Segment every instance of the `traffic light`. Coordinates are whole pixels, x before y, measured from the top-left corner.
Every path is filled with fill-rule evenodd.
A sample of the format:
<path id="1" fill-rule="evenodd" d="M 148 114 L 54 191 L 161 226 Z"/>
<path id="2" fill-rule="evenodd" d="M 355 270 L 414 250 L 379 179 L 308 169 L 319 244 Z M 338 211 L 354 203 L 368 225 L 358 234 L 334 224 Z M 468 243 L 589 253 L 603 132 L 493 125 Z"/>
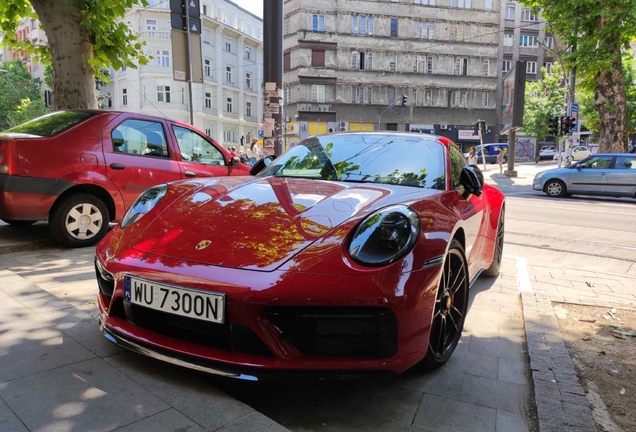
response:
<path id="1" fill-rule="evenodd" d="M 561 119 L 561 135 L 565 135 L 569 132 L 570 128 L 570 118 L 567 116 L 562 116 Z"/>
<path id="2" fill-rule="evenodd" d="M 549 120 L 549 135 L 552 136 L 558 136 L 558 132 L 559 120 L 557 117 L 551 117 Z"/>
<path id="3" fill-rule="evenodd" d="M 479 133 L 479 127 L 480 121 L 478 120 L 472 124 L 473 128 L 473 136 L 477 136 Z"/>
<path id="4" fill-rule="evenodd" d="M 406 95 L 402 95 L 402 99 L 401 104 L 402 107 L 406 107 L 407 103 L 407 97 Z"/>
<path id="5" fill-rule="evenodd" d="M 481 132 L 481 136 L 484 137 L 485 137 L 486 133 L 486 121 L 484 120 L 480 120 L 479 123 L 479 127 Z"/>
<path id="6" fill-rule="evenodd" d="M 569 130 L 574 130 L 576 127 L 576 118 L 574 117 L 570 117 L 569 120 Z"/>

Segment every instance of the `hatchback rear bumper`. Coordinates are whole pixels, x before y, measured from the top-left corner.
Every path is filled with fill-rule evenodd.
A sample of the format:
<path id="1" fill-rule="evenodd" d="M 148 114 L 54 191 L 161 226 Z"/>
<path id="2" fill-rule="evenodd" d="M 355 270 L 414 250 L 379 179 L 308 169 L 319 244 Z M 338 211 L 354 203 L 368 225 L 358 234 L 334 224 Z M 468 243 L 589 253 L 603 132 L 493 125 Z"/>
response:
<path id="1" fill-rule="evenodd" d="M 16 220 L 46 220 L 51 208 L 57 197 L 74 184 L 70 182 L 54 179 L 4 175 L 0 175 L 0 218 Z"/>

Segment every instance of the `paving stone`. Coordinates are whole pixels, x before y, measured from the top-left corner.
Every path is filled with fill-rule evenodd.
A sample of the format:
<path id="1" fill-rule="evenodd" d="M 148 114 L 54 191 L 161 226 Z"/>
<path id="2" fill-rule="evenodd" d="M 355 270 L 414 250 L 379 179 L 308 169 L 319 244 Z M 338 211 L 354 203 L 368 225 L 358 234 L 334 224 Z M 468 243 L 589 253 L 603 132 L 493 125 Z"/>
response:
<path id="1" fill-rule="evenodd" d="M 14 417 L 12 419 L 0 422 L 0 431 L 5 432 L 30 432 L 19 419 Z"/>
<path id="2" fill-rule="evenodd" d="M 414 420 L 413 425 L 424 429 L 428 431 L 443 432 L 491 432 L 495 430 L 497 421 L 496 410 L 475 404 L 448 399 L 433 395 L 425 394 L 418 412 Z"/>
<path id="3" fill-rule="evenodd" d="M 158 398 L 132 381 L 99 358 L 86 361 L 22 378 L 0 385 L 0 395 L 30 430 L 52 430 L 103 431 L 115 429 L 167 409 L 167 405 Z"/>
<path id="4" fill-rule="evenodd" d="M 608 285 L 596 282 L 592 282 L 588 281 L 578 282 L 580 281 L 573 281 L 572 283 L 575 289 L 581 290 L 581 292 L 588 291 L 599 292 L 599 291 L 611 293 L 612 289 Z M 590 283 L 590 285 L 587 284 Z"/>
<path id="5" fill-rule="evenodd" d="M 585 406 L 574 404 L 565 403 L 563 404 L 568 420 L 568 424 L 571 426 L 585 426 L 594 425 L 594 421 L 591 408 L 589 406 Z"/>
<path id="6" fill-rule="evenodd" d="M 589 297 L 596 298 L 598 297 L 597 293 L 596 293 L 590 289 L 591 290 L 583 290 L 580 288 L 571 288 L 561 287 L 557 286 L 557 291 L 562 294 L 567 295 L 577 295 L 581 297 Z"/>
<path id="7" fill-rule="evenodd" d="M 559 287 L 573 288 L 573 287 L 572 283 L 568 280 L 560 279 L 555 279 L 551 277 L 541 276 L 537 276 L 537 282 L 540 283 L 550 284 Z M 534 288 L 535 284 L 533 284 Z"/>
<path id="8" fill-rule="evenodd" d="M 461 395 L 464 378 L 463 367 L 453 367 L 457 360 L 453 356 L 444 366 L 434 371 L 426 373 L 412 369 L 397 377 L 397 381 L 399 385 L 409 389 L 451 399 L 459 399 Z"/>
<path id="9" fill-rule="evenodd" d="M 498 380 L 518 384 L 526 384 L 528 380 L 527 372 L 528 368 L 528 364 L 505 358 L 499 358 L 498 365 Z"/>
<path id="10" fill-rule="evenodd" d="M 11 410 L 7 405 L 1 398 L 0 400 L 0 423 L 11 419 L 15 418 L 15 416 Z M 1 431 L 3 429 L 1 428 L 0 428 Z"/>
<path id="11" fill-rule="evenodd" d="M 579 405 L 589 407 L 590 403 L 585 395 L 577 394 L 573 394 L 566 391 L 561 391 L 561 396 L 564 404 L 566 403 L 574 405 Z"/>
<path id="12" fill-rule="evenodd" d="M 288 429 L 275 422 L 269 418 L 257 412 L 255 412 L 232 424 L 219 429 L 218 432 L 242 432 L 246 431 L 255 432 L 281 432 L 288 431 Z"/>
<path id="13" fill-rule="evenodd" d="M 469 351 L 474 353 L 488 355 L 494 357 L 499 357 L 508 358 L 524 362 L 526 358 L 526 351 L 521 343 L 511 341 L 501 338 L 483 338 L 473 337 Z"/>
<path id="14" fill-rule="evenodd" d="M 496 425 L 496 431 L 513 432 L 528 432 L 530 429 L 527 423 L 527 418 L 517 413 L 514 413 L 502 410 L 497 410 Z"/>
<path id="15" fill-rule="evenodd" d="M 469 350 L 458 351 L 456 350 L 453 354 L 449 365 L 448 365 L 452 372 L 459 373 L 467 373 L 488 378 L 497 379 L 498 377 L 498 364 L 501 359 L 488 355 L 474 353 Z"/>
<path id="16" fill-rule="evenodd" d="M 522 385 L 480 377 L 473 376 L 467 374 L 464 378 L 464 383 L 462 389 L 461 400 L 467 402 L 502 410 L 518 413 L 525 413 L 527 408 L 526 404 L 529 387 L 524 384 Z"/>
<path id="17" fill-rule="evenodd" d="M 125 352 L 105 359 L 127 377 L 127 381 L 137 383 L 207 430 L 214 430 L 237 421 L 253 412 L 252 408 L 238 401 L 208 384 L 198 376 L 185 369 L 161 362 L 130 352 Z"/>
<path id="18" fill-rule="evenodd" d="M 522 311 L 522 307 L 520 302 L 518 303 L 501 303 L 500 312 L 506 314 L 517 316 L 521 318 Z"/>
<path id="19" fill-rule="evenodd" d="M 30 327 L 7 330 L 0 335 L 0 355 L 3 359 L 0 363 L 0 382 L 11 380 L 82 361 L 92 358 L 94 354 L 48 323 L 36 323 Z"/>
<path id="20" fill-rule="evenodd" d="M 115 432 L 151 432 L 164 431 L 203 432 L 205 430 L 176 410 L 171 408 L 123 427 L 116 430 Z"/>

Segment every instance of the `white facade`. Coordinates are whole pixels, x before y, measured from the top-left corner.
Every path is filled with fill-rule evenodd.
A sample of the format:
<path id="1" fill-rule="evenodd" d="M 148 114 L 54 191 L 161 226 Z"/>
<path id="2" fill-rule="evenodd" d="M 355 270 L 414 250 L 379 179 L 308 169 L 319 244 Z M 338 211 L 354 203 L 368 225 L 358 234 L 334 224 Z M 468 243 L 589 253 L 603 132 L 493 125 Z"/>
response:
<path id="1" fill-rule="evenodd" d="M 263 71 L 262 20 L 231 2 L 226 0 L 201 0 L 203 84 L 193 83 L 193 99 L 194 125 L 226 147 L 235 146 L 240 150 L 241 136 L 246 144 L 256 136 L 262 117 L 262 96 L 261 87 Z M 138 31 L 140 41 L 145 42 L 144 52 L 153 57 L 147 65 L 141 65 L 136 69 L 128 68 L 112 72 L 111 83 L 101 90 L 102 103 L 105 109 L 128 111 L 167 117 L 187 122 L 190 118 L 188 88 L 188 83 L 173 80 L 173 69 L 169 1 L 151 0 L 148 7 L 135 7 L 126 15 L 130 28 Z"/>

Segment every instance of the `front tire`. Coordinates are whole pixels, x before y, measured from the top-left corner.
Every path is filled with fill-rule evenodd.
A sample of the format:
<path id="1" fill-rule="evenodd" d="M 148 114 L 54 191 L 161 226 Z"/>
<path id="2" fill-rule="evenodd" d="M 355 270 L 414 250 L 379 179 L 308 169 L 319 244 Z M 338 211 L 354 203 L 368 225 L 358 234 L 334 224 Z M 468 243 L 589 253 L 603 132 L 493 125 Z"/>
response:
<path id="1" fill-rule="evenodd" d="M 105 236 L 109 226 L 110 217 L 107 206 L 98 198 L 92 195 L 84 193 L 78 193 L 67 197 L 53 207 L 49 220 L 49 228 L 53 239 L 64 247 L 75 248 L 84 247 L 96 244 Z"/>
<path id="2" fill-rule="evenodd" d="M 555 180 L 549 180 L 546 184 L 544 189 L 546 194 L 551 197 L 564 197 L 566 194 L 566 187 L 564 183 L 560 180 L 553 179 Z"/>
<path id="3" fill-rule="evenodd" d="M 439 283 L 431 325 L 427 354 L 419 365 L 426 370 L 432 370 L 440 367 L 450 358 L 460 340 L 468 305 L 469 278 L 467 265 L 463 248 L 459 241 L 453 239 L 443 265 L 442 276 Z"/>
<path id="4" fill-rule="evenodd" d="M 0 220 L 1 220 L 6 223 L 13 226 L 26 226 L 31 225 L 37 221 L 31 220 L 18 220 L 6 219 L 0 218 Z"/>
<path id="5" fill-rule="evenodd" d="M 502 207 L 499 220 L 498 225 L 493 256 L 493 260 L 489 268 L 484 271 L 482 275 L 489 277 L 495 277 L 499 275 L 503 253 L 504 238 L 505 226 L 505 209 Z"/>

